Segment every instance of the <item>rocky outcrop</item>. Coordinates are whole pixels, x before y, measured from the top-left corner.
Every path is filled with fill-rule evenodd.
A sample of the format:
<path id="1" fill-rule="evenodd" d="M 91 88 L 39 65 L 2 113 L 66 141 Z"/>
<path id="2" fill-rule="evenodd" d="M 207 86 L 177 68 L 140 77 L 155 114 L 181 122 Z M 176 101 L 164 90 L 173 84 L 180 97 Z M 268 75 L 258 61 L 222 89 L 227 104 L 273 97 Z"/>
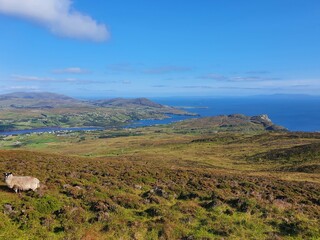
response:
<path id="1" fill-rule="evenodd" d="M 287 131 L 287 129 L 281 126 L 277 125 L 274 124 L 268 116 L 269 115 L 264 114 L 263 115 L 253 116 L 250 119 L 251 122 L 253 123 L 260 124 L 264 126 L 265 130 L 272 131 Z"/>
<path id="2" fill-rule="evenodd" d="M 209 130 L 224 131 L 238 132 L 261 131 L 287 131 L 287 129 L 281 126 L 274 124 L 271 120 L 266 114 L 255 116 L 250 117 L 242 114 L 232 114 L 230 115 L 222 115 L 218 116 L 201 118 L 197 119 L 187 120 L 176 124 L 175 129 L 183 129 L 202 130 L 206 130 L 211 129 Z"/>

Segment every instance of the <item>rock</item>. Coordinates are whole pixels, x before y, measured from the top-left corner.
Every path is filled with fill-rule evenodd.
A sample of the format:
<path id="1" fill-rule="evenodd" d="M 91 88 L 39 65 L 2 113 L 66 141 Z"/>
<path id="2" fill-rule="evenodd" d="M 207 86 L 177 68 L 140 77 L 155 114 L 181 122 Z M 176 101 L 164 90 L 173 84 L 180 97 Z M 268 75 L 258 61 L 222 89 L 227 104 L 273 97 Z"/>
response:
<path id="1" fill-rule="evenodd" d="M 225 210 L 225 214 L 229 215 L 230 216 L 231 216 L 235 213 L 230 209 L 226 209 L 228 210 Z"/>
<path id="2" fill-rule="evenodd" d="M 269 119 L 268 115 L 264 114 L 262 115 L 260 115 L 261 120 L 268 122 L 272 122 L 270 118 Z"/>
<path id="3" fill-rule="evenodd" d="M 264 126 L 265 130 L 270 131 L 287 131 L 287 129 L 281 126 L 277 125 L 274 124 L 268 116 L 269 115 L 263 114 L 262 115 L 254 116 L 251 117 L 250 120 L 253 123 L 260 124 Z"/>
<path id="4" fill-rule="evenodd" d="M 13 206 L 10 204 L 4 204 L 3 206 L 4 208 L 3 213 L 7 215 L 11 215 L 9 214 L 14 213 L 17 212 L 13 210 Z"/>

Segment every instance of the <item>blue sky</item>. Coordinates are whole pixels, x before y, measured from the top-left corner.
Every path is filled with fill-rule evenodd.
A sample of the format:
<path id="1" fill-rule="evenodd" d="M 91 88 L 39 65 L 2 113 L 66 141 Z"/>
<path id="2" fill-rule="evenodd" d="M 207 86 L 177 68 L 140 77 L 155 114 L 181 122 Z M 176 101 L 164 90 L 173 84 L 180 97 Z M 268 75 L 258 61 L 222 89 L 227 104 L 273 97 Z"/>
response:
<path id="1" fill-rule="evenodd" d="M 182 1 L 175 0 L 149 1 L 94 0 L 94 2 L 85 0 L 0 0 L 0 93 L 20 91 L 45 91 L 56 92 L 79 97 L 129 97 L 144 96 L 148 97 L 171 96 L 239 96 L 283 93 L 320 95 L 320 0 L 222 0 Z"/>

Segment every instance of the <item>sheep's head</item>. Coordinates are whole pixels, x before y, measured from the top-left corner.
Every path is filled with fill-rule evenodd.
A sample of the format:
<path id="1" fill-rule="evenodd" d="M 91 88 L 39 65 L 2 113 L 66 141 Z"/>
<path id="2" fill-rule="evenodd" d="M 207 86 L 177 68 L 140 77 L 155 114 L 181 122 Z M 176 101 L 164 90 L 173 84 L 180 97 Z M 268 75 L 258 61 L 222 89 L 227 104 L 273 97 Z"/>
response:
<path id="1" fill-rule="evenodd" d="M 12 175 L 11 171 L 10 173 L 4 173 L 4 176 L 5 180 L 11 175 Z"/>

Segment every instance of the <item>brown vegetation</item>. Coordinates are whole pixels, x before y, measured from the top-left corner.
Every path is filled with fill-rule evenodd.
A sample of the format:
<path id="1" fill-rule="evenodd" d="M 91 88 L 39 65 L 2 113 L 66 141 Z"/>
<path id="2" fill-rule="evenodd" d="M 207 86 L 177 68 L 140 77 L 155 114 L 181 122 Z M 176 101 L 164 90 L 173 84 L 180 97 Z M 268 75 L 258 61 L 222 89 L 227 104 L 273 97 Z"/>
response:
<path id="1" fill-rule="evenodd" d="M 319 173 L 307 170 L 304 164 L 319 166 L 319 158 L 315 157 L 308 161 L 290 161 L 281 157 L 289 154 L 293 158 L 304 159 L 310 150 L 314 156 L 319 139 L 317 134 L 291 133 L 208 133 L 202 134 L 193 132 L 182 134 L 172 126 L 129 130 L 96 132 L 82 134 L 72 133 L 62 136 L 44 135 L 7 137 L 3 141 L 5 150 L 0 151 L 0 170 L 13 172 L 20 175 L 30 175 L 38 177 L 45 185 L 37 194 L 29 193 L 19 196 L 8 190 L 4 184 L 0 186 L 0 215 L 3 220 L 0 224 L 0 238 L 16 237 L 26 239 L 220 239 L 316 239 L 320 237 L 319 227 L 320 205 L 320 185 Z M 18 140 L 22 143 L 17 149 L 9 144 Z M 264 156 L 258 161 L 252 161 L 259 155 Z"/>

